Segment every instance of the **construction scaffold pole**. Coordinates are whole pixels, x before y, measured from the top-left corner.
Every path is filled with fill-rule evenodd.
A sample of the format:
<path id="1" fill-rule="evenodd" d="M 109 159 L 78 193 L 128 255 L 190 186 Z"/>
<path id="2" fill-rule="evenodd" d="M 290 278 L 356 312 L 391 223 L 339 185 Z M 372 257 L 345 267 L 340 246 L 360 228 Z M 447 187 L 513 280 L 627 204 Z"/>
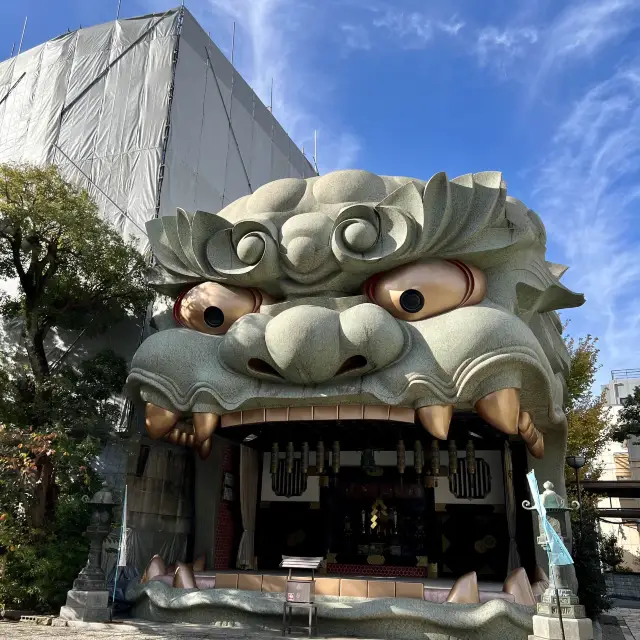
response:
<path id="1" fill-rule="evenodd" d="M 314 166 L 316 173 L 319 173 L 318 169 L 317 154 L 317 130 L 314 130 L 314 151 L 313 158 Z"/>
<path id="2" fill-rule="evenodd" d="M 269 109 L 272 114 L 273 112 L 273 93 L 274 81 L 272 77 L 271 81 L 270 94 L 270 104 Z"/>
<path id="3" fill-rule="evenodd" d="M 22 32 L 18 49 L 18 55 L 21 53 L 23 42 L 27 24 L 28 16 L 25 16 Z"/>
<path id="4" fill-rule="evenodd" d="M 233 25 L 232 36 L 231 57 L 231 63 L 233 66 L 234 62 L 235 40 L 236 30 L 236 23 L 234 20 Z"/>

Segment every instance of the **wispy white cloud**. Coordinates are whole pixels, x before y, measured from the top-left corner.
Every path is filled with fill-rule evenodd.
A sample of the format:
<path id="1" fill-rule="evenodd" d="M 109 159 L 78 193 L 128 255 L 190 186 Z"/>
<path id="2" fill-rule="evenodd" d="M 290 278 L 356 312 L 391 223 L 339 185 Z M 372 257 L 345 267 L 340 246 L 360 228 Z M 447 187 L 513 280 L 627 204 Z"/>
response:
<path id="1" fill-rule="evenodd" d="M 568 6 L 551 25 L 546 40 L 546 53 L 548 58 L 553 58 L 556 62 L 560 59 L 582 58 L 594 55 L 604 46 L 628 33 L 637 26 L 640 15 L 637 0 L 591 0 L 584 2 L 577 2 Z"/>
<path id="2" fill-rule="evenodd" d="M 551 237 L 562 248 L 571 269 L 567 275 L 568 283 L 585 293 L 588 303 L 579 315 L 582 328 L 600 335 L 605 362 L 612 367 L 636 366 L 640 358 L 640 342 L 637 337 L 640 326 L 640 260 L 638 256 L 639 233 L 637 222 L 640 193 L 640 64 L 620 70 L 609 79 L 593 87 L 584 94 L 558 128 L 548 156 L 541 165 L 535 196 Z"/>
<path id="3" fill-rule="evenodd" d="M 569 64 L 591 59 L 608 46 L 617 44 L 634 29 L 640 25 L 640 4 L 635 0 L 587 0 L 573 3 L 560 13 L 547 29 L 543 45 L 540 51 L 540 57 L 535 62 L 536 68 L 533 79 L 530 84 L 530 94 L 535 95 L 546 78 L 555 72 L 560 71 Z"/>
<path id="4" fill-rule="evenodd" d="M 454 17 L 447 21 L 437 20 L 432 18 L 424 13 L 416 11 L 406 12 L 395 9 L 386 9 L 381 15 L 373 20 L 373 26 L 380 29 L 384 29 L 395 38 L 403 48 L 422 48 L 428 45 L 438 32 L 451 36 L 456 36 L 465 26 L 464 22 Z"/>
<path id="5" fill-rule="evenodd" d="M 309 34 L 306 25 L 314 19 L 314 8 L 294 0 L 191 0 L 190 9 L 198 13 L 203 26 L 211 29 L 215 39 L 229 40 L 229 28 L 235 20 L 237 30 L 234 62 L 245 78 L 263 101 L 269 104 L 273 82 L 273 112 L 295 142 L 310 150 L 315 129 L 322 131 L 322 152 L 319 168 L 322 173 L 329 168 L 343 168 L 355 162 L 359 145 L 355 137 L 338 123 L 338 115 L 331 110 L 329 100 L 322 104 L 322 97 L 331 95 L 332 80 L 321 75 L 311 62 L 307 54 L 309 49 Z"/>
<path id="6" fill-rule="evenodd" d="M 447 21 L 437 21 L 436 25 L 439 30 L 447 34 L 452 35 L 456 35 L 465 27 L 465 22 L 461 21 L 455 17 Z"/>
<path id="7" fill-rule="evenodd" d="M 507 27 L 500 29 L 493 26 L 489 26 L 480 30 L 477 37 L 476 50 L 480 65 L 485 66 L 491 64 L 503 69 L 510 65 L 516 59 L 523 56 L 529 47 L 538 42 L 539 36 L 537 29 L 533 27 Z"/>
<path id="8" fill-rule="evenodd" d="M 345 24 L 341 24 L 340 29 L 342 32 L 342 36 L 344 43 L 349 49 L 356 50 L 367 50 L 371 49 L 371 42 L 369 34 L 367 30 L 363 25 Z"/>
<path id="9" fill-rule="evenodd" d="M 563 9 L 545 20 L 530 11 L 525 14 L 516 13 L 513 21 L 502 26 L 489 25 L 477 31 L 475 49 L 480 65 L 494 67 L 504 72 L 511 71 L 513 77 L 525 82 L 529 87 L 530 98 L 537 94 L 546 80 L 565 69 L 569 64 L 582 62 L 590 59 L 610 45 L 614 45 L 640 25 L 640 4 L 635 0 L 575 0 L 564 5 Z"/>

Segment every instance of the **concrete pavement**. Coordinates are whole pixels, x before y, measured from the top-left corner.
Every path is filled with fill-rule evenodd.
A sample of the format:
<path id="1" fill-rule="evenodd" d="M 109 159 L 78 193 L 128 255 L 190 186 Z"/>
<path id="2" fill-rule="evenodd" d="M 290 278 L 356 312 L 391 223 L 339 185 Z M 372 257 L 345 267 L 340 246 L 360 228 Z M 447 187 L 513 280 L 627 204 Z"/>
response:
<path id="1" fill-rule="evenodd" d="M 33 639 L 50 640 L 158 640 L 162 639 L 181 640 L 194 640 L 200 638 L 206 638 L 210 640 L 253 640 L 282 637 L 280 628 L 269 631 L 251 631 L 236 627 L 221 627 L 213 625 L 183 624 L 165 624 L 133 620 L 122 623 L 102 624 L 79 624 L 72 626 L 45 626 L 23 623 L 0 622 L 0 640 L 29 640 Z M 321 635 L 317 637 L 333 640 L 345 640 L 347 639 Z M 296 637 L 307 637 L 301 635 Z"/>

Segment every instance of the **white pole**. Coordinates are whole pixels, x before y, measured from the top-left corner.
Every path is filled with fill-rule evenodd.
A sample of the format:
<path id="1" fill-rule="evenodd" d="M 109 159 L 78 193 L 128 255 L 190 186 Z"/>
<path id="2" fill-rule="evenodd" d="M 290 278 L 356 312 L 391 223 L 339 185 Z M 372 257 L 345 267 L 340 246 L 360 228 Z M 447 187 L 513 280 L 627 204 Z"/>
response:
<path id="1" fill-rule="evenodd" d="M 313 157 L 316 173 L 319 173 L 318 169 L 317 154 L 317 130 L 314 130 L 314 155 Z"/>
<path id="2" fill-rule="evenodd" d="M 232 38 L 231 59 L 231 63 L 233 66 L 234 62 L 235 40 L 236 30 L 236 23 L 234 20 L 233 25 Z"/>
<path id="3" fill-rule="evenodd" d="M 119 18 L 121 6 L 121 0 L 118 0 L 117 7 L 116 20 L 120 19 Z"/>
<path id="4" fill-rule="evenodd" d="M 274 82 L 273 77 L 271 81 L 270 98 L 270 105 L 269 110 L 270 108 L 271 113 L 273 113 L 273 90 Z"/>
<path id="5" fill-rule="evenodd" d="M 18 56 L 21 52 L 22 46 L 25 33 L 27 24 L 28 16 L 25 16 L 25 19 L 22 32 L 19 46 L 18 51 Z"/>
<path id="6" fill-rule="evenodd" d="M 12 47 L 10 57 L 13 57 L 15 50 L 15 41 L 12 45 Z"/>

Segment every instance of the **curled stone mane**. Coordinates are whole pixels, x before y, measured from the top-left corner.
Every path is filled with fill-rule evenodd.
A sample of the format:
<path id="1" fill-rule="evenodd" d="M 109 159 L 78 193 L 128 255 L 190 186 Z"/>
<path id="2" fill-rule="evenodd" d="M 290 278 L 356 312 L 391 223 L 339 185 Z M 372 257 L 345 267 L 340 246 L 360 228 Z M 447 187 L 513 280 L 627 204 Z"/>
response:
<path id="1" fill-rule="evenodd" d="M 157 289 L 172 296 L 189 283 L 214 281 L 243 286 L 259 286 L 272 293 L 310 294 L 328 290 L 352 294 L 370 275 L 416 259 L 431 257 L 463 259 L 485 269 L 508 263 L 516 270 L 519 262 L 526 262 L 526 268 L 520 269 L 516 285 L 522 312 L 545 311 L 582 304 L 583 298 L 569 291 L 558 281 L 563 269 L 544 260 L 546 238 L 544 227 L 538 216 L 521 202 L 509 196 L 500 172 L 468 174 L 449 180 L 444 172 L 436 174 L 428 182 L 402 177 L 379 176 L 365 171 L 347 170 L 312 178 L 277 180 L 236 201 L 216 214 L 199 211 L 190 213 L 178 208 L 176 216 L 165 216 L 147 223 L 147 230 L 158 265 L 151 279 Z"/>

